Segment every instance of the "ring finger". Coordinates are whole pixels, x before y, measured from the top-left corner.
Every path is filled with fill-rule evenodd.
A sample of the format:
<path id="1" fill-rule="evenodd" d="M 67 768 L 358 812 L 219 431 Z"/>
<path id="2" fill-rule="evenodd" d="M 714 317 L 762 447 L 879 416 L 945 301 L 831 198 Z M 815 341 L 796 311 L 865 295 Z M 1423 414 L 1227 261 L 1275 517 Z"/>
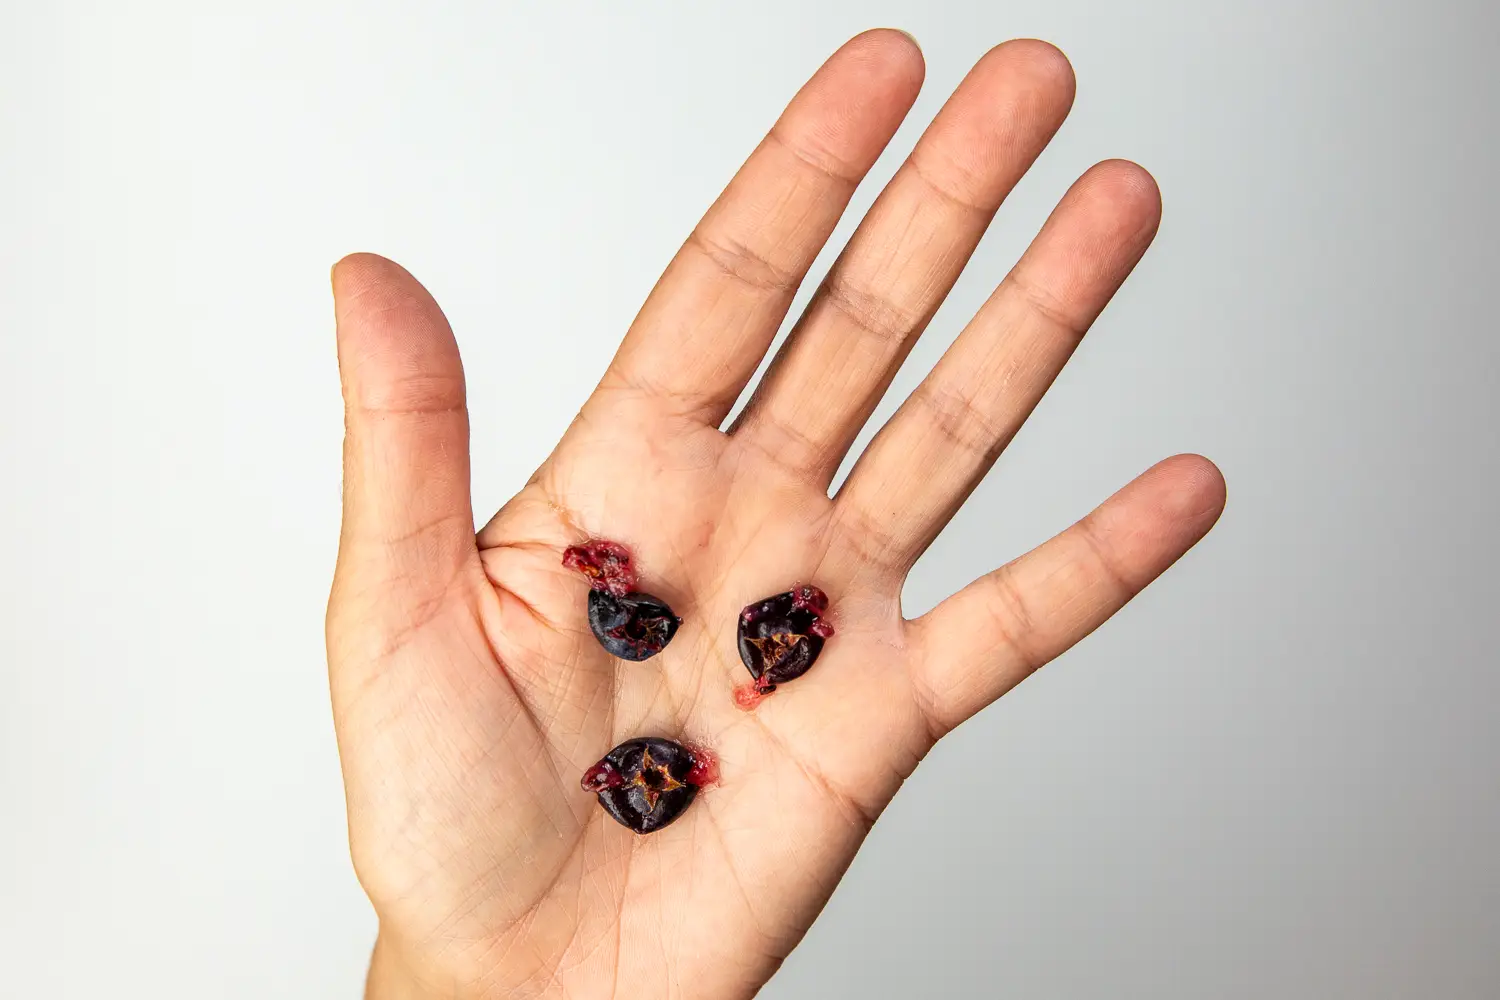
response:
<path id="1" fill-rule="evenodd" d="M 1136 164 L 1112 160 L 1092 168 L 1069 191 L 1026 253 L 934 368 L 865 450 L 837 497 L 834 527 L 837 551 L 847 552 L 852 560 L 902 576 L 976 486 L 1049 387 L 1083 335 L 1150 244 L 1160 217 L 1159 193 L 1150 175 Z"/>

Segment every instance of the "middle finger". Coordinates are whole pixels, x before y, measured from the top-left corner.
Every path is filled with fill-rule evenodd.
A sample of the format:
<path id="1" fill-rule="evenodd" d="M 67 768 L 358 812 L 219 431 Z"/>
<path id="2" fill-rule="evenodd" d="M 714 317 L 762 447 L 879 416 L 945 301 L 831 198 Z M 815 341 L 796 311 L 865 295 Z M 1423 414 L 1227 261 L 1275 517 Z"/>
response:
<path id="1" fill-rule="evenodd" d="M 1021 40 L 1001 44 L 983 57 L 946 103 L 864 219 L 797 324 L 732 431 L 737 437 L 825 487 L 916 339 L 955 282 L 1000 204 L 1050 140 L 1069 110 L 1075 87 L 1070 65 L 1059 50 L 1041 41 Z"/>

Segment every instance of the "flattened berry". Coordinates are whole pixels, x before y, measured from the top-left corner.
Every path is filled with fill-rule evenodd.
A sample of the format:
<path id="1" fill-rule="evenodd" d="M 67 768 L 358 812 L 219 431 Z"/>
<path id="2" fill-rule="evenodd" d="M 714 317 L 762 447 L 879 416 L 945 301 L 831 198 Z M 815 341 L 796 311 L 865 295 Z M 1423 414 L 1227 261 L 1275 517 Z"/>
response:
<path id="1" fill-rule="evenodd" d="M 565 549 L 562 565 L 582 573 L 589 581 L 588 618 L 591 629 L 602 646 L 613 655 L 631 661 L 645 660 L 661 651 L 676 633 L 682 621 L 663 600 L 636 590 L 637 582 L 630 551 L 618 543 L 599 538 Z"/>
<path id="2" fill-rule="evenodd" d="M 770 693 L 779 684 L 799 677 L 809 669 L 821 651 L 825 640 L 834 634 L 834 629 L 822 616 L 829 604 L 826 594 L 814 586 L 800 586 L 792 590 L 749 605 L 741 612 L 738 629 L 738 648 L 742 659 L 755 681 L 748 697 L 736 698 L 742 705 L 749 707 L 762 695 Z"/>
<path id="3" fill-rule="evenodd" d="M 617 597 L 605 591 L 591 590 L 588 599 L 588 617 L 591 629 L 607 651 L 620 658 L 640 662 L 660 652 L 676 633 L 681 621 L 663 601 L 648 594 L 630 593 Z"/>
<path id="4" fill-rule="evenodd" d="M 582 789 L 597 794 L 599 803 L 611 817 L 636 833 L 645 834 L 662 828 L 678 818 L 694 799 L 700 787 L 712 779 L 716 769 L 712 757 L 700 748 L 691 749 L 665 738 L 648 737 L 629 740 L 617 746 L 586 771 L 581 782 Z"/>

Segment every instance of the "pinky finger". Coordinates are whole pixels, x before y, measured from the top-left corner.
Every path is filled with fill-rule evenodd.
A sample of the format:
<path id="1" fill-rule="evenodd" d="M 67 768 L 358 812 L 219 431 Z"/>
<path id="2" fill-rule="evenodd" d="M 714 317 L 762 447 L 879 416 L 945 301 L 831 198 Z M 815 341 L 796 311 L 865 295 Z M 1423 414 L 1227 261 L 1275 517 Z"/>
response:
<path id="1" fill-rule="evenodd" d="M 1171 565 L 1208 532 L 1224 509 L 1224 479 L 1211 461 L 1186 454 L 1158 463 L 1069 529 L 1035 549 L 973 583 L 909 625 L 919 653 L 912 680 L 934 732 L 947 732 L 1011 689 L 1024 678 L 1092 632 Z"/>

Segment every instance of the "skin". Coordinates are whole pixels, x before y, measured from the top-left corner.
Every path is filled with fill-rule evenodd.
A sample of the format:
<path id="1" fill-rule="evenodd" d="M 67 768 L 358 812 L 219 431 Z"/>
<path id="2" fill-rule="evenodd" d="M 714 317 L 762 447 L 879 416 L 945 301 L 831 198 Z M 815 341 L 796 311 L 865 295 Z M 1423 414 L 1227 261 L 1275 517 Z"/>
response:
<path id="1" fill-rule="evenodd" d="M 852 193 L 912 104 L 924 74 L 920 50 L 902 33 L 876 30 L 851 39 L 806 84 L 670 263 L 601 380 L 549 459 L 479 533 L 473 532 L 464 380 L 452 332 L 429 294 L 400 266 L 370 254 L 347 257 L 332 272 L 346 416 L 344 523 L 326 630 L 354 868 L 380 919 L 369 997 L 745 998 L 757 993 L 819 913 L 875 819 L 935 741 L 1098 626 L 1205 534 L 1223 509 L 1224 482 L 1208 460 L 1181 455 L 1154 466 L 1069 530 L 962 589 L 924 617 L 906 621 L 898 601 L 905 574 L 990 467 L 1152 238 L 1160 215 L 1157 188 L 1142 168 L 1117 160 L 1096 165 L 1071 188 L 1027 253 L 866 451 L 836 497 L 827 496 L 832 475 L 908 350 L 959 274 L 997 207 L 1064 119 L 1075 88 L 1067 59 L 1044 42 L 1012 41 L 989 52 L 961 84 L 868 214 L 734 427 L 720 426 L 768 348 L 796 290 Z M 710 746 L 722 775 L 673 826 L 641 838 L 614 823 L 578 785 L 581 773 L 617 742 L 654 734 Z M 669 648 L 642 664 L 609 658 L 584 621 L 586 581 L 561 565 L 562 549 L 593 535 L 619 540 L 634 551 L 642 583 L 686 619 Z M 748 713 L 735 707 L 732 690 L 749 679 L 735 649 L 735 617 L 745 605 L 804 581 L 825 589 L 836 631 L 814 668 Z"/>

